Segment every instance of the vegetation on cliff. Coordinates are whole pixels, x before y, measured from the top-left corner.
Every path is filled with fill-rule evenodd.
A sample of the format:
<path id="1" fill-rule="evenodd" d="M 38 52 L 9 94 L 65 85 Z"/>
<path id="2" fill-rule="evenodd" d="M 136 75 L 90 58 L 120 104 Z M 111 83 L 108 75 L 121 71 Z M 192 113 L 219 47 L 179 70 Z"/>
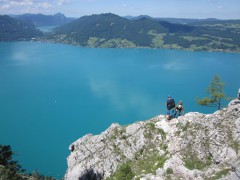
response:
<path id="1" fill-rule="evenodd" d="M 220 111 L 222 103 L 221 105 L 223 99 L 228 99 L 223 90 L 224 83 L 223 82 L 220 77 L 221 76 L 215 75 L 212 80 L 207 89 L 207 92 L 210 97 L 198 98 L 196 101 L 199 105 L 211 107 L 217 107 L 218 111 L 219 109 Z"/>
<path id="2" fill-rule="evenodd" d="M 117 124 L 112 124 L 111 127 L 99 135 L 93 135 L 89 134 L 79 139 L 70 145 L 71 153 L 68 158 L 68 169 L 65 176 L 65 180 L 81 178 L 90 172 L 89 177 L 98 177 L 102 179 L 154 179 L 205 179 L 210 180 L 219 179 L 223 177 L 230 179 L 236 179 L 240 177 L 240 140 L 239 136 L 240 128 L 240 101 L 236 99 L 230 102 L 229 106 L 212 114 L 188 113 L 183 116 L 175 118 L 168 122 L 163 114 L 149 120 L 137 122 L 133 124 L 125 126 L 121 126 Z"/>
<path id="3" fill-rule="evenodd" d="M 3 180 L 54 180 L 54 178 L 46 176 L 41 175 L 36 171 L 30 174 L 27 174 L 25 169 L 22 168 L 22 167 L 13 157 L 15 153 L 12 150 L 11 146 L 9 145 L 0 145 L 0 179 Z"/>

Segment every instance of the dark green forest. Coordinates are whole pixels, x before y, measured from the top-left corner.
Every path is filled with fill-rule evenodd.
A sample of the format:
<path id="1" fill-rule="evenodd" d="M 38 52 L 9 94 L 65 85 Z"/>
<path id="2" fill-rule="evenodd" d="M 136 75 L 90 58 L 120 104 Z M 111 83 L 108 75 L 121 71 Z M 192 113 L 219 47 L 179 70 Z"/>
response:
<path id="1" fill-rule="evenodd" d="M 58 38 L 61 42 L 78 44 L 82 46 L 105 47 L 119 47 L 123 46 L 136 47 L 163 48 L 183 49 L 190 50 L 226 51 L 240 51 L 240 20 L 218 20 L 214 19 L 210 20 L 193 22 L 186 24 L 178 24 L 152 18 L 144 17 L 135 20 L 127 19 L 110 13 L 106 14 L 87 16 L 82 17 L 68 24 L 56 28 L 54 38 Z"/>
<path id="2" fill-rule="evenodd" d="M 30 23 L 27 23 L 23 21 L 12 18 L 10 16 L 4 15 L 0 15 L 0 41 L 13 41 L 24 40 L 28 40 L 32 38 L 41 36 L 42 34 L 43 33 L 38 30 L 37 30 L 33 24 L 29 22 Z"/>

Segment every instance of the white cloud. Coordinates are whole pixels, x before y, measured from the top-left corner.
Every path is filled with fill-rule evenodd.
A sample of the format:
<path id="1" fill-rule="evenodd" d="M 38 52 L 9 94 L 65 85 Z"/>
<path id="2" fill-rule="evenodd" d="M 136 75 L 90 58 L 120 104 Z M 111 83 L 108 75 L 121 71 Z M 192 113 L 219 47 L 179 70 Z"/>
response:
<path id="1" fill-rule="evenodd" d="M 114 108 L 120 111 L 125 111 L 130 109 L 128 108 L 138 109 L 139 112 L 143 113 L 143 115 L 147 113 L 151 108 L 156 107 L 153 102 L 148 95 L 142 92 L 138 89 L 133 89 L 129 88 L 126 92 L 126 88 L 122 89 L 120 84 L 118 84 L 115 80 L 90 78 L 90 87 L 92 91 L 97 97 L 106 99 L 106 100 L 110 102 Z"/>
<path id="2" fill-rule="evenodd" d="M 169 61 L 169 62 L 164 64 L 163 66 L 160 64 L 152 64 L 147 67 L 150 69 L 161 69 L 163 68 L 165 70 L 184 70 L 192 68 L 190 66 L 190 65 L 183 63 L 184 62 Z"/>
<path id="3" fill-rule="evenodd" d="M 5 4 L 7 5 L 0 6 L 0 9 L 4 10 L 5 9 L 9 9 L 10 7 L 10 5 L 9 4 Z"/>
<path id="4" fill-rule="evenodd" d="M 47 2 L 43 2 L 45 3 L 40 3 L 39 2 L 38 7 L 47 9 L 52 7 L 52 4 L 51 4 Z"/>
<path id="5" fill-rule="evenodd" d="M 24 0 L 22 1 L 10 1 L 9 5 L 10 3 L 10 6 L 32 6 L 33 4 L 32 0 Z"/>
<path id="6" fill-rule="evenodd" d="M 72 0 L 57 0 L 57 4 L 61 6 L 62 5 L 68 3 L 72 2 L 70 1 Z"/>
<path id="7" fill-rule="evenodd" d="M 123 108 L 124 110 L 124 102 L 120 97 L 120 93 L 115 83 L 110 81 L 104 80 L 99 80 L 91 78 L 90 79 L 90 87 L 91 89 L 95 94 L 97 96 L 100 98 L 105 98 L 109 100 L 114 106 L 122 110 Z"/>
<path id="8" fill-rule="evenodd" d="M 43 1 L 35 0 L 10 0 L 12 1 L 4 0 L 0 0 L 0 9 L 5 11 L 5 14 L 13 14 L 30 13 L 45 13 L 49 12 L 49 11 L 53 6 L 53 4 L 48 0 Z M 70 0 L 66 0 L 68 1 Z"/>
<path id="9" fill-rule="evenodd" d="M 166 70 L 181 70 L 190 69 L 190 66 L 186 64 L 179 62 L 170 61 L 172 62 L 164 64 L 163 68 Z"/>

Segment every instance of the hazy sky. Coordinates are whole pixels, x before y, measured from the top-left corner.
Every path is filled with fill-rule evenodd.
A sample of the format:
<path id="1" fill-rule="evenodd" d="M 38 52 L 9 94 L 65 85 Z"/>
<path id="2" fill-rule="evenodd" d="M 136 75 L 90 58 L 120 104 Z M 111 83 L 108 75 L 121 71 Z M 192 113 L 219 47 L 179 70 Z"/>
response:
<path id="1" fill-rule="evenodd" d="M 132 16 L 143 15 L 149 15 L 153 17 L 165 17 L 188 18 L 208 18 L 231 19 L 240 19 L 240 0 L 0 0 L 0 14 L 16 14 L 31 13 L 54 14 L 60 12 L 64 14 L 69 17 L 79 17 L 85 15 L 97 14 L 110 12 L 121 16 L 132 15 Z"/>

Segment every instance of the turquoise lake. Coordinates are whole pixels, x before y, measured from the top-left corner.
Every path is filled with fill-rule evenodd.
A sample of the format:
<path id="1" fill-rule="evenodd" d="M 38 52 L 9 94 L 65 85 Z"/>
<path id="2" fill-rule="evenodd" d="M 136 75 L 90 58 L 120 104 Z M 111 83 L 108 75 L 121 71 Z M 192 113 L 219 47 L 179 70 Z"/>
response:
<path id="1" fill-rule="evenodd" d="M 187 112 L 193 112 L 212 113 L 217 109 L 202 107 L 195 103 L 195 98 L 206 96 L 205 91 L 215 74 L 219 75 L 225 83 L 224 90 L 229 97 L 235 97 L 240 86 L 239 74 L 240 70 L 240 53 L 193 52 L 173 50 L 145 49 L 100 49 L 84 48 L 67 45 L 30 42 L 15 42 L 13 43 L 0 43 L 0 144 L 9 144 L 17 154 L 15 158 L 29 173 L 37 169 L 39 173 L 59 178 L 63 177 L 67 168 L 67 163 L 66 159 L 70 152 L 68 148 L 70 144 L 87 133 L 98 134 L 102 132 L 114 122 L 124 125 L 151 118 L 160 114 L 166 114 L 165 102 L 167 95 L 171 95 L 176 101 L 183 100 Z M 228 102 L 224 102 L 225 107 Z"/>

